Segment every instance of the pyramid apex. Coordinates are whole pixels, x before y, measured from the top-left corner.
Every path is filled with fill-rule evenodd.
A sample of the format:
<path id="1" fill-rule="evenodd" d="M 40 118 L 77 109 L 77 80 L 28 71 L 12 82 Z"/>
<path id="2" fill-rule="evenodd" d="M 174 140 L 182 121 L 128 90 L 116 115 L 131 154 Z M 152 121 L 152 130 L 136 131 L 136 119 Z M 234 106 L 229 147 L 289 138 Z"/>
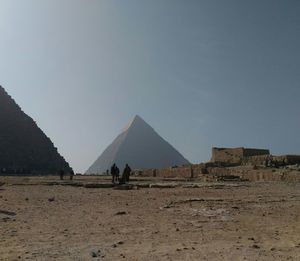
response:
<path id="1" fill-rule="evenodd" d="M 142 122 L 140 121 L 144 122 L 144 121 L 139 115 L 135 115 L 133 119 L 123 128 L 123 131 L 127 131 L 131 126 L 134 126 L 132 125 L 138 122 Z"/>
<path id="2" fill-rule="evenodd" d="M 137 114 L 136 114 L 134 118 L 133 117 L 133 121 L 138 120 L 143 120 L 142 117 Z"/>

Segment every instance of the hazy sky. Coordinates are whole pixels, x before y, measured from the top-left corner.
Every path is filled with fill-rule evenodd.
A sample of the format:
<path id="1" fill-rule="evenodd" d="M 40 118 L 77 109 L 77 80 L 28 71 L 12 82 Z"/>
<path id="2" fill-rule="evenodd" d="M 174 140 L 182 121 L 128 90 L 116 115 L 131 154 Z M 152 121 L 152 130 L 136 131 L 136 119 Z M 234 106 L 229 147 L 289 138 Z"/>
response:
<path id="1" fill-rule="evenodd" d="M 26 112 L 53 141 L 61 153 L 77 171 L 85 171 L 134 115 L 138 114 L 188 159 L 193 162 L 209 160 L 212 146 L 243 146 L 269 148 L 275 154 L 300 153 L 300 0 L 108 0 L 0 0 L 0 83 Z"/>

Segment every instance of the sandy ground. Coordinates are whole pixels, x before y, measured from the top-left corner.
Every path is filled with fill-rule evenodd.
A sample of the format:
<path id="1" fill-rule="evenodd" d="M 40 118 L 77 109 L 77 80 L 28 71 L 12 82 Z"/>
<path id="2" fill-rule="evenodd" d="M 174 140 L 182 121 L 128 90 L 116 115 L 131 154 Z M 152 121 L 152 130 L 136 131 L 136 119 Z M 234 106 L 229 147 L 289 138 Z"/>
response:
<path id="1" fill-rule="evenodd" d="M 300 184 L 272 183 L 227 183 L 223 186 L 213 186 L 209 183 L 201 184 L 201 188 L 143 188 L 131 190 L 117 190 L 110 188 L 89 188 L 42 184 L 43 181 L 57 180 L 57 177 L 37 178 L 10 178 L 0 177 L 6 184 L 0 187 L 0 260 L 152 260 L 300 260 Z M 105 182 L 92 178 L 76 177 L 74 182 Z"/>

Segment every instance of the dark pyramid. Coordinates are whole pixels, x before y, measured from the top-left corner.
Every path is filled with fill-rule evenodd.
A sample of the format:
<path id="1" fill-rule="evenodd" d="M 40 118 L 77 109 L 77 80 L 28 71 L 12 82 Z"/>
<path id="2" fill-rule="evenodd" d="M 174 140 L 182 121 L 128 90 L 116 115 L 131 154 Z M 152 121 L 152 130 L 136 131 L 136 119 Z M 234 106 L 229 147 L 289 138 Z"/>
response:
<path id="1" fill-rule="evenodd" d="M 64 168 L 67 172 L 70 168 L 69 165 L 57 151 L 50 139 L 46 136 L 33 120 L 33 119 L 26 115 L 10 96 L 6 92 L 0 85 L 0 174 L 4 175 L 7 174 L 26 174 L 30 175 L 49 174 L 54 174 L 59 170 Z"/>
<path id="2" fill-rule="evenodd" d="M 161 168 L 170 167 L 176 165 L 184 165 L 189 163 L 179 152 L 161 137 L 157 134 L 155 130 L 140 117 L 136 116 L 133 120 L 102 154 L 91 167 L 87 170 L 86 174 L 101 174 L 111 167 L 112 163 L 116 163 L 119 168 L 123 169 L 126 163 L 130 165 L 132 169 L 138 169 Z"/>

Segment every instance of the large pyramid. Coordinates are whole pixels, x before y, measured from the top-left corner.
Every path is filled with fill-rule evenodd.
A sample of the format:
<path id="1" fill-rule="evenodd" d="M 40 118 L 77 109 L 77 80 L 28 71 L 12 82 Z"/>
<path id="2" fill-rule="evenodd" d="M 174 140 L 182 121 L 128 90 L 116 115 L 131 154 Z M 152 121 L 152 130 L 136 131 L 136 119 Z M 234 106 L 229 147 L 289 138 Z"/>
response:
<path id="1" fill-rule="evenodd" d="M 112 163 L 116 163 L 119 168 L 123 169 L 126 163 L 130 165 L 132 169 L 140 169 L 159 168 L 170 167 L 176 165 L 184 165 L 189 163 L 177 150 L 156 133 L 157 132 L 140 117 L 136 116 L 133 120 L 103 153 L 87 171 L 86 174 L 101 174 L 111 167 Z"/>
<path id="2" fill-rule="evenodd" d="M 50 139 L 48 138 L 30 117 L 26 115 L 10 96 L 6 92 L 0 85 L 0 175 L 11 174 L 28 174 L 26 175 L 52 174 L 56 173 L 59 169 L 69 170 L 69 165 L 57 151 Z"/>

